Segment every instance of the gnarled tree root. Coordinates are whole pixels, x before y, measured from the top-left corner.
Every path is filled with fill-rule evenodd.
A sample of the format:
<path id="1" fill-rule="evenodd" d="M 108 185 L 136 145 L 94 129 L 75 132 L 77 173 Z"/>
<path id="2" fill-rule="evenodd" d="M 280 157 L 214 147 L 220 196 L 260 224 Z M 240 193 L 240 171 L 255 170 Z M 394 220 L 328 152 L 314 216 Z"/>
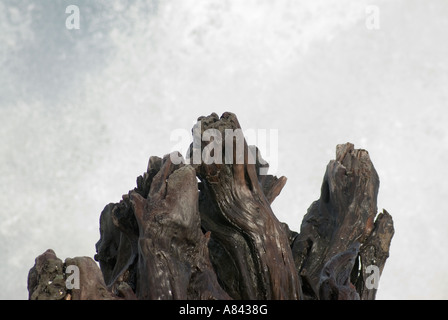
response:
<path id="1" fill-rule="evenodd" d="M 62 262 L 51 249 L 38 256 L 28 275 L 29 299 L 279 299 L 374 299 L 379 278 L 389 254 L 389 248 L 394 232 L 392 217 L 385 210 L 377 216 L 377 197 L 379 186 L 379 178 L 367 151 L 356 149 L 349 143 L 337 146 L 336 158 L 328 164 L 322 184 L 320 198 L 311 205 L 302 222 L 300 233 L 292 231 L 274 215 L 270 206 L 286 184 L 286 178 L 264 174 L 269 165 L 262 159 L 256 147 L 248 146 L 243 136 L 239 135 L 241 128 L 236 116 L 226 111 L 220 118 L 215 114 L 200 118 L 192 133 L 200 136 L 191 146 L 187 161 L 178 153 L 167 154 L 163 158 L 151 157 L 146 172 L 137 178 L 137 186 L 122 198 L 120 202 L 107 204 L 100 216 L 100 239 L 96 245 L 99 268 L 93 259 L 86 257 L 69 258 Z M 202 139 L 205 133 L 210 138 L 210 132 L 215 134 L 214 139 Z"/>

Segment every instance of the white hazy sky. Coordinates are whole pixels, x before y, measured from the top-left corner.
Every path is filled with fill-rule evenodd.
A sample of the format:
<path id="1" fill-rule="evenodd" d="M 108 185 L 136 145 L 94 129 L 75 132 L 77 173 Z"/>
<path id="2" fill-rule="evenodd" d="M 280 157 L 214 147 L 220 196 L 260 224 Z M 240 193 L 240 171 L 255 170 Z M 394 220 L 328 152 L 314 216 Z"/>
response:
<path id="1" fill-rule="evenodd" d="M 35 257 L 52 247 L 60 258 L 94 255 L 101 211 L 106 204 L 117 201 L 135 185 L 135 178 L 145 171 L 149 155 L 162 156 L 172 150 L 171 132 L 176 129 L 190 130 L 198 116 L 231 111 L 237 114 L 243 129 L 277 129 L 279 134 L 277 176 L 285 175 L 289 182 L 272 206 L 276 215 L 296 232 L 309 205 L 319 197 L 320 186 L 327 163 L 334 158 L 336 144 L 350 142 L 369 151 L 381 181 L 378 206 L 392 213 L 396 231 L 377 295 L 377 299 L 448 299 L 447 217 L 444 201 L 448 196 L 448 110 L 448 3 L 443 0 L 426 1 L 420 0 L 369 1 L 359 0 L 172 0 L 124 1 L 0 0 L 0 204 L 0 278 L 2 299 L 27 299 L 26 279 Z M 80 30 L 66 29 L 66 7 L 73 4 L 80 8 Z M 366 26 L 368 4 L 379 8 L 379 29 L 369 30 Z"/>

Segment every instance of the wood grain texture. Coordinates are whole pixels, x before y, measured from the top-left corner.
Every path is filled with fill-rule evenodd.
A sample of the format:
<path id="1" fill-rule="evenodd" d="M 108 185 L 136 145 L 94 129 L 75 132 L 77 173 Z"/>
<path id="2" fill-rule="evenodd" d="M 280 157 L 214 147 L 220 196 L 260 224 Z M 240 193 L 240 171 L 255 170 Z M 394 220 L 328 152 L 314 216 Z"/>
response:
<path id="1" fill-rule="evenodd" d="M 38 257 L 28 276 L 29 299 L 80 299 L 278 299 L 299 300 L 303 299 L 370 300 L 375 299 L 378 281 L 387 260 L 394 231 L 392 216 L 385 210 L 377 216 L 377 199 L 379 188 L 379 177 L 366 150 L 356 149 L 352 143 L 337 145 L 335 159 L 328 163 L 322 182 L 319 199 L 312 203 L 304 217 L 298 233 L 277 219 L 270 205 L 285 187 L 287 178 L 265 174 L 270 165 L 263 160 L 256 146 L 248 146 L 243 136 L 228 135 L 242 129 L 235 114 L 227 112 L 220 117 L 214 113 L 199 118 L 192 131 L 193 142 L 185 160 L 177 151 L 162 157 L 151 156 L 145 173 L 137 178 L 136 187 L 123 196 L 120 202 L 107 204 L 100 216 L 100 238 L 96 245 L 95 260 L 99 262 L 99 268 L 90 257 L 67 258 L 63 263 L 51 248 Z M 82 272 L 80 288 L 68 289 L 65 282 L 68 276 L 65 271 L 68 265 L 76 265 Z M 371 275 L 372 269 L 379 273 L 376 278 Z"/>

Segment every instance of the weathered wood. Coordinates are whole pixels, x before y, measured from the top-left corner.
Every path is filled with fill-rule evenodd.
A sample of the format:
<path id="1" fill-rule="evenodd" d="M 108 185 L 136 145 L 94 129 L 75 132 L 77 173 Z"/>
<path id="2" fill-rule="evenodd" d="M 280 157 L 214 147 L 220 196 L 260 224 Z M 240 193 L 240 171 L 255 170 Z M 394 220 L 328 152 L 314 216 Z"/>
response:
<path id="1" fill-rule="evenodd" d="M 29 300 L 59 300 L 64 298 L 67 292 L 64 277 L 63 264 L 62 260 L 58 258 L 53 250 L 49 249 L 37 257 L 36 257 L 34 266 L 30 270 L 28 276 L 28 284 Z"/>
<path id="2" fill-rule="evenodd" d="M 136 187 L 123 196 L 120 202 L 106 205 L 100 216 L 100 239 L 96 244 L 98 267 L 92 259 L 87 257 L 67 258 L 63 263 L 50 249 L 38 257 L 28 276 L 29 299 L 345 299 L 375 299 L 378 277 L 371 276 L 372 268 L 382 274 L 394 232 L 392 217 L 385 210 L 377 216 L 377 197 L 379 186 L 379 178 L 367 151 L 355 149 L 351 143 L 336 146 L 336 159 L 329 162 L 322 182 L 320 198 L 311 205 L 302 222 L 300 233 L 292 231 L 274 215 L 271 205 L 286 183 L 286 178 L 263 174 L 269 166 L 262 158 L 255 146 L 248 146 L 244 138 L 225 134 L 242 129 L 235 114 L 226 112 L 220 117 L 215 114 L 200 118 L 192 131 L 194 138 L 186 161 L 179 153 L 166 154 L 163 158 L 150 157 L 146 172 L 137 178 Z M 76 266 L 82 273 L 79 288 L 67 288 L 65 270 L 69 264 Z M 202 139 L 209 130 L 218 135 Z"/>
<path id="3" fill-rule="evenodd" d="M 244 163 L 238 164 L 237 145 L 233 149 L 233 163 L 227 165 L 224 160 L 224 155 L 227 150 L 223 150 L 221 163 L 212 162 L 208 165 L 204 159 L 197 168 L 198 177 L 203 182 L 203 198 L 209 198 L 214 203 L 213 210 L 207 210 L 206 206 L 201 207 L 201 216 L 206 230 L 211 232 L 211 237 L 229 254 L 225 257 L 230 261 L 221 265 L 215 264 L 221 281 L 226 287 L 238 292 L 238 297 L 246 299 L 301 299 L 301 286 L 295 269 L 294 262 L 289 245 L 289 241 L 282 225 L 275 216 L 259 182 L 256 170 L 256 164 L 249 161 L 249 149 L 244 139 Z M 223 139 L 219 148 L 224 148 L 226 144 L 226 129 L 235 130 L 241 128 L 235 115 L 231 113 L 224 113 L 220 119 L 216 114 L 200 118 L 201 136 L 207 130 L 213 129 L 219 131 Z M 224 277 L 224 269 L 230 264 L 235 265 L 237 270 L 236 274 L 228 274 Z M 203 150 L 208 144 L 203 142 L 201 146 L 201 152 L 204 156 Z"/>
<path id="4" fill-rule="evenodd" d="M 207 244 L 209 236 L 201 231 L 201 223 L 198 208 L 198 191 L 195 170 L 189 165 L 174 165 L 169 156 L 165 156 L 160 170 L 153 179 L 147 200 L 136 192 L 132 192 L 130 198 L 139 227 L 138 256 L 138 273 L 137 296 L 142 299 L 225 299 L 229 296 L 219 285 L 210 262 Z"/>
<path id="5" fill-rule="evenodd" d="M 63 262 L 58 258 L 53 250 L 49 249 L 35 259 L 35 264 L 30 270 L 28 277 L 29 300 L 104 300 L 131 299 L 135 296 L 129 286 L 121 286 L 119 290 L 121 297 L 114 294 L 107 289 L 103 279 L 103 275 L 91 257 L 84 257 L 68 258 Z M 79 278 L 77 281 L 78 287 L 68 287 L 66 282 L 71 280 L 67 274 L 66 269 L 70 266 L 77 266 Z"/>
<path id="6" fill-rule="evenodd" d="M 368 289 L 367 284 L 368 278 L 371 274 L 365 270 L 370 266 L 376 266 L 379 270 L 379 275 L 382 274 L 386 261 L 389 256 L 389 251 L 392 238 L 394 234 L 393 220 L 390 214 L 385 209 L 376 219 L 373 230 L 366 240 L 362 244 L 359 255 L 360 271 L 353 280 L 353 281 L 362 300 L 374 300 L 377 292 L 377 284 Z"/>
<path id="7" fill-rule="evenodd" d="M 321 298 L 319 293 L 323 276 L 331 279 L 332 275 L 322 275 L 325 265 L 333 259 L 332 268 L 326 270 L 327 274 L 333 270 L 342 270 L 345 266 L 336 266 L 337 263 L 348 264 L 354 266 L 357 258 L 350 256 L 350 259 L 335 259 L 335 257 L 355 246 L 360 246 L 361 257 L 365 256 L 364 252 L 371 244 L 380 241 L 387 250 L 392 236 L 389 229 L 387 236 L 383 235 L 383 229 L 377 228 L 377 234 L 371 234 L 375 226 L 374 221 L 377 211 L 377 197 L 379 186 L 379 178 L 366 150 L 354 149 L 354 145 L 349 143 L 337 146 L 336 159 L 329 162 L 322 184 L 320 199 L 314 202 L 310 207 L 302 222 L 300 234 L 296 237 L 292 246 L 297 269 L 302 278 L 305 297 L 309 299 L 314 299 L 336 297 L 328 294 Z M 353 298 L 354 295 L 342 295 L 337 298 Z M 353 281 L 357 282 L 356 278 L 364 275 L 355 273 Z M 365 288 L 358 284 L 358 294 Z M 333 291 L 341 289 L 336 282 Z M 385 260 L 386 255 L 381 252 L 381 257 Z M 363 298 L 373 296 L 363 294 Z M 369 261 L 375 261 L 372 256 Z M 343 286 L 349 285 L 344 282 Z M 377 253 L 372 253 L 375 257 Z"/>
<path id="8" fill-rule="evenodd" d="M 355 242 L 353 246 L 347 250 L 333 256 L 324 266 L 320 274 L 319 285 L 319 299 L 324 300 L 359 300 L 360 298 L 354 285 L 350 281 L 350 276 L 354 267 L 359 250 L 359 243 Z"/>

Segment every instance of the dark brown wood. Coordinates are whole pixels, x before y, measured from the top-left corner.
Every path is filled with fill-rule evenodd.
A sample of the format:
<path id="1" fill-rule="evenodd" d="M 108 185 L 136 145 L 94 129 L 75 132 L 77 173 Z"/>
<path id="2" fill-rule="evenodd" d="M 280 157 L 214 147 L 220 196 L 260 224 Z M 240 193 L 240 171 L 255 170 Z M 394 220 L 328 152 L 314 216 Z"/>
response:
<path id="1" fill-rule="evenodd" d="M 289 247 L 289 241 L 282 225 L 275 216 L 270 206 L 270 202 L 266 197 L 257 175 L 256 163 L 250 163 L 247 144 L 244 140 L 244 163 L 240 164 L 236 163 L 238 149 L 235 144 L 233 151 L 233 164 L 226 164 L 223 158 L 221 164 L 215 162 L 208 164 L 203 160 L 196 170 L 203 185 L 201 190 L 203 194 L 202 201 L 213 202 L 213 210 L 208 210 L 207 206 L 201 205 L 201 217 L 204 222 L 204 229 L 211 232 L 211 237 L 218 245 L 220 249 L 228 253 L 219 263 L 214 263 L 221 281 L 226 288 L 231 288 L 234 298 L 253 299 L 301 299 L 301 286 L 295 270 L 294 260 Z M 226 145 L 225 130 L 235 130 L 241 128 L 235 115 L 231 113 L 224 113 L 220 119 L 216 114 L 200 118 L 201 124 L 201 134 L 206 130 L 213 129 L 218 130 L 222 137 L 222 149 Z M 235 265 L 234 273 L 230 273 L 226 270 L 228 265 Z M 202 142 L 201 151 L 206 147 L 208 143 Z M 276 183 L 270 183 L 271 190 L 275 188 Z M 226 150 L 222 150 L 223 157 Z"/>
<path id="2" fill-rule="evenodd" d="M 139 227 L 138 254 L 138 270 L 137 297 L 141 299 L 225 299 L 229 298 L 225 291 L 219 286 L 216 276 L 210 262 L 207 244 L 210 235 L 201 231 L 201 222 L 198 209 L 198 189 L 195 170 L 190 166 L 181 165 L 177 166 L 172 163 L 170 156 L 165 156 L 160 169 L 152 181 L 148 196 L 145 200 L 138 192 L 132 192 L 130 198 Z"/>
<path id="3" fill-rule="evenodd" d="M 186 161 L 179 153 L 166 154 L 163 158 L 150 157 L 146 172 L 137 178 L 137 186 L 122 197 L 120 202 L 106 205 L 100 216 L 100 239 L 96 244 L 98 265 L 89 257 L 67 258 L 63 263 L 51 249 L 39 256 L 28 277 L 29 299 L 276 299 L 375 299 L 378 278 L 371 275 L 372 266 L 382 274 L 394 232 L 392 217 L 385 210 L 377 216 L 377 197 L 379 186 L 379 178 L 367 151 L 354 148 L 350 143 L 336 146 L 336 159 L 329 162 L 323 179 L 320 198 L 311 205 L 303 220 L 299 233 L 292 231 L 274 215 L 271 205 L 286 184 L 286 178 L 262 174 L 260 169 L 268 169 L 269 165 L 259 156 L 259 150 L 227 132 L 237 132 L 241 127 L 235 114 L 227 112 L 220 117 L 215 114 L 199 118 L 193 130 L 194 139 Z M 79 288 L 68 288 L 66 269 L 70 264 L 76 266 L 81 272 Z M 202 139 L 205 133 L 220 133 L 209 139 Z M 226 154 L 228 145 L 232 145 L 232 152 Z"/>
<path id="4" fill-rule="evenodd" d="M 390 214 L 385 209 L 376 219 L 373 230 L 366 240 L 363 243 L 359 255 L 360 271 L 353 280 L 353 281 L 362 300 L 374 300 L 377 292 L 377 288 L 368 288 L 366 285 L 369 274 L 366 270 L 368 266 L 377 266 L 381 275 L 383 271 L 386 261 L 389 256 L 389 251 L 392 238 L 394 234 L 393 220 Z"/>
<path id="5" fill-rule="evenodd" d="M 134 297 L 133 291 L 127 286 L 120 286 L 120 292 L 122 298 L 114 294 L 107 289 L 103 279 L 103 275 L 92 258 L 86 257 L 67 258 L 64 262 L 58 258 L 53 250 L 49 249 L 36 258 L 35 264 L 29 273 L 28 282 L 29 300 L 115 300 L 124 298 L 129 299 Z M 77 266 L 79 269 L 79 288 L 68 288 L 66 283 L 67 279 L 66 270 L 68 266 Z"/>
<path id="6" fill-rule="evenodd" d="M 357 283 L 358 295 L 373 298 L 374 294 L 365 294 L 364 274 L 367 261 L 378 264 L 381 269 L 387 256 L 388 250 L 393 233 L 392 221 L 389 217 L 381 216 L 374 222 L 377 211 L 377 197 L 379 186 L 379 178 L 367 151 L 354 148 L 352 143 L 337 146 L 336 159 L 329 162 L 322 184 L 320 198 L 311 205 L 302 222 L 300 234 L 295 238 L 292 248 L 296 263 L 297 270 L 301 276 L 305 298 L 310 299 L 325 299 L 331 297 L 345 298 L 356 297 L 356 295 L 330 295 L 320 296 L 322 279 L 336 277 L 340 271 L 344 273 L 344 279 L 343 284 L 333 283 L 333 292 L 346 289 L 347 271 L 343 265 L 348 264 L 354 267 L 359 267 L 359 263 L 355 263 L 361 255 L 363 268 L 361 272 L 353 271 L 350 284 Z M 356 256 L 351 248 L 359 246 L 360 253 L 356 252 Z M 372 250 L 379 247 L 384 248 L 387 252 Z M 348 250 L 350 254 L 340 255 Z M 338 263 L 344 264 L 338 267 Z M 334 275 L 328 274 L 334 271 Z M 385 228 L 384 223 L 389 227 Z"/>

